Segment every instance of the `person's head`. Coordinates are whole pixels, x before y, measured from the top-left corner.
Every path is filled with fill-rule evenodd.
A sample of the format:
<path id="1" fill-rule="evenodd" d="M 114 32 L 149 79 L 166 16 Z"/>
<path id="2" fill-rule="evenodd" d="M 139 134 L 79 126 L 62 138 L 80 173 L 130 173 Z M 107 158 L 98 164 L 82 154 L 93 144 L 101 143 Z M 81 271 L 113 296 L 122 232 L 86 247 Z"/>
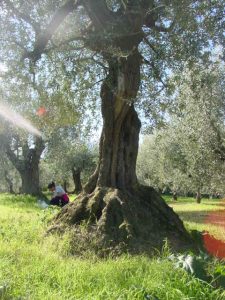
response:
<path id="1" fill-rule="evenodd" d="M 48 189 L 53 192 L 54 190 L 55 192 L 55 184 L 56 183 L 52 182 L 48 184 Z"/>

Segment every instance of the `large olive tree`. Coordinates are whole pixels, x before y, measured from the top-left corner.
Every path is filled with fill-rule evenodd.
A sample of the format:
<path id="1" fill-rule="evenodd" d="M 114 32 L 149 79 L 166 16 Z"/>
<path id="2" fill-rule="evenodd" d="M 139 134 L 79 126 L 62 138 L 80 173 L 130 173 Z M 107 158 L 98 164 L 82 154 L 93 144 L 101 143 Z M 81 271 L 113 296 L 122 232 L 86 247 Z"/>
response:
<path id="1" fill-rule="evenodd" d="M 42 138 L 40 137 L 25 136 L 21 137 L 18 133 L 8 130 L 8 133 L 4 132 L 0 137 L 2 151 L 4 159 L 5 154 L 8 159 L 20 175 L 21 179 L 21 185 L 20 192 L 25 194 L 38 195 L 42 195 L 41 193 L 39 181 L 39 165 L 42 154 L 45 148 L 45 144 Z M 6 179 L 10 185 L 10 178 L 6 169 Z M 0 166 L 3 168 L 3 161 Z"/>
<path id="2" fill-rule="evenodd" d="M 25 61 L 25 67 L 29 66 L 31 71 L 40 69 L 47 82 L 54 73 L 56 86 L 58 75 L 54 68 L 58 62 L 67 59 L 65 70 L 67 76 L 74 75 L 74 82 L 79 77 L 84 82 L 88 81 L 87 73 L 83 76 L 74 72 L 76 64 L 82 60 L 87 62 L 86 67 L 90 74 L 95 65 L 102 68 L 102 73 L 96 73 L 95 79 L 102 82 L 100 92 L 103 127 L 100 142 L 100 149 L 98 166 L 77 201 L 63 209 L 56 220 L 60 223 L 78 224 L 87 219 L 91 225 L 95 224 L 97 229 L 102 233 L 103 241 L 122 242 L 132 245 L 142 245 L 134 241 L 144 241 L 151 246 L 161 245 L 164 239 L 168 238 L 174 246 L 188 240 L 188 235 L 177 215 L 170 209 L 153 189 L 143 187 L 138 184 L 136 173 L 136 162 L 141 124 L 135 109 L 135 102 L 140 91 L 141 78 L 155 79 L 155 89 L 159 92 L 166 85 L 166 76 L 170 74 L 172 69 L 181 67 L 184 60 L 190 63 L 197 57 L 207 58 L 207 50 L 224 36 L 221 32 L 223 25 L 223 1 L 170 0 L 77 0 L 57 1 L 18 1 L 2 0 L 1 20 L 3 31 L 1 35 L 6 46 L 13 45 L 9 54 L 12 60 Z M 53 67 L 48 70 L 46 61 L 52 57 Z M 149 99 L 149 106 L 154 105 L 153 99 Z M 74 91 L 74 85 L 70 84 L 69 89 Z M 55 88 L 53 83 L 49 91 Z"/>

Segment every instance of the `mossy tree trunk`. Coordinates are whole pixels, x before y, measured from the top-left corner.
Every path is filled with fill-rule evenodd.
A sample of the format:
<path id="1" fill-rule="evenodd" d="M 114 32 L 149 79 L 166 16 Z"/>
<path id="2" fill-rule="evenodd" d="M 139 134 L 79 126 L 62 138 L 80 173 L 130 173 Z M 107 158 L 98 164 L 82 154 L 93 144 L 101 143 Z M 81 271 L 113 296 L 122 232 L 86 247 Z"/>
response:
<path id="1" fill-rule="evenodd" d="M 18 157 L 15 153 L 10 147 L 9 144 L 6 152 L 8 157 L 14 166 L 20 174 L 22 182 L 21 193 L 35 195 L 39 195 L 41 194 L 39 178 L 39 164 L 41 155 L 44 149 L 44 143 L 42 139 L 36 136 L 35 141 L 35 145 L 33 148 L 29 148 L 28 144 L 24 143 L 22 146 L 22 157 Z"/>
<path id="2" fill-rule="evenodd" d="M 141 58 L 137 50 L 134 50 L 131 55 L 125 58 L 112 58 L 108 60 L 109 68 L 109 73 L 102 85 L 101 91 L 103 126 L 100 143 L 99 163 L 95 172 L 85 186 L 81 195 L 72 203 L 62 209 L 55 220 L 56 226 L 64 226 L 63 224 L 77 225 L 84 221 L 88 221 L 91 228 L 95 227 L 95 233 L 102 237 L 102 242 L 115 245 L 121 242 L 136 250 L 141 249 L 145 245 L 150 248 L 162 246 L 163 242 L 166 238 L 170 240 L 172 245 L 178 248 L 182 245 L 190 243 L 190 239 L 182 223 L 178 217 L 173 211 L 152 188 L 143 187 L 138 184 L 136 173 L 136 164 L 139 140 L 139 134 L 141 123 L 135 110 L 134 103 L 140 84 L 140 70 Z"/>
<path id="3" fill-rule="evenodd" d="M 115 11 L 109 8 L 109 3 L 103 0 L 87 0 L 85 1 L 68 1 L 58 9 L 46 29 L 38 35 L 34 45 L 34 49 L 25 53 L 23 58 L 28 58 L 34 61 L 38 60 L 46 49 L 49 41 L 66 16 L 81 5 L 91 22 L 84 30 L 84 47 L 102 56 L 108 63 L 108 74 L 102 85 L 101 92 L 103 127 L 100 144 L 100 156 L 97 168 L 82 192 L 75 201 L 63 207 L 55 219 L 55 228 L 73 226 L 79 230 L 78 225 L 84 221 L 88 222 L 87 229 L 90 235 L 94 233 L 101 238 L 103 243 L 117 245 L 123 243 L 134 249 L 140 248 L 145 244 L 149 248 L 161 246 L 166 238 L 170 240 L 173 246 L 179 246 L 179 244 L 190 244 L 190 239 L 180 219 L 164 201 L 154 189 L 140 186 L 136 176 L 136 164 L 139 134 L 141 124 L 134 107 L 134 103 L 140 86 L 140 67 L 143 59 L 137 50 L 142 41 L 148 41 L 143 27 L 159 32 L 157 36 L 161 39 L 160 32 L 169 34 L 173 27 L 173 23 L 169 28 L 162 25 L 158 26 L 158 17 L 155 11 L 153 1 L 127 1 L 121 5 L 121 8 Z M 156 79 L 160 79 L 160 74 L 153 61 L 147 61 L 154 71 Z"/>
<path id="4" fill-rule="evenodd" d="M 7 182 L 8 188 L 9 193 L 13 194 L 15 193 L 13 187 L 13 181 L 9 174 L 9 173 L 7 170 L 4 172 L 5 180 Z"/>
<path id="5" fill-rule="evenodd" d="M 135 53 L 127 58 L 115 59 L 109 60 L 109 73 L 102 86 L 101 91 L 102 107 L 103 127 L 100 144 L 100 158 L 98 166 L 94 176 L 84 188 L 86 192 L 92 192 L 96 186 L 117 188 L 122 189 L 130 189 L 137 185 L 136 168 L 136 162 L 138 149 L 139 135 L 141 124 L 133 105 L 135 99 L 139 88 L 140 80 L 140 56 L 137 50 Z"/>

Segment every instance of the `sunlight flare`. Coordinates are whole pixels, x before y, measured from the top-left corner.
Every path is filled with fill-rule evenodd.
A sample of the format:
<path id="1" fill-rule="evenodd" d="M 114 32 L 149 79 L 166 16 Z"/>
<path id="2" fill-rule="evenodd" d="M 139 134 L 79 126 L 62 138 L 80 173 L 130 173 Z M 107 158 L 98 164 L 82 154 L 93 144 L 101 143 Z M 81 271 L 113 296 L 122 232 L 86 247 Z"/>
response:
<path id="1" fill-rule="evenodd" d="M 27 120 L 19 114 L 10 109 L 9 107 L 0 103 L 0 116 L 2 116 L 2 117 L 16 126 L 21 128 L 37 136 L 41 136 L 41 132 L 30 123 L 31 122 Z"/>

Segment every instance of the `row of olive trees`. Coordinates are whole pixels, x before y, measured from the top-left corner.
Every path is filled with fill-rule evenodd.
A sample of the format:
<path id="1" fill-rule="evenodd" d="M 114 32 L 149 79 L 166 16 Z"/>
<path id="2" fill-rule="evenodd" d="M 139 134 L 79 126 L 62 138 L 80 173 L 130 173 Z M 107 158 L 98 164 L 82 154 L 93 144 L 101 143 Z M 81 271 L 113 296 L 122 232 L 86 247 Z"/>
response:
<path id="1" fill-rule="evenodd" d="M 62 183 L 66 191 L 75 193 L 77 194 L 81 192 L 83 187 L 83 183 L 85 183 L 90 175 L 92 174 L 95 168 L 98 155 L 97 147 L 87 142 L 87 137 L 83 138 L 76 133 L 76 128 L 61 128 L 54 132 L 48 142 L 47 146 L 47 150 L 46 154 L 41 162 L 41 185 L 46 187 L 46 183 L 52 178 L 52 179 Z M 74 140 L 73 133 L 74 129 L 77 136 Z M 71 189 L 71 183 L 74 186 Z"/>
<path id="2" fill-rule="evenodd" d="M 0 173 L 0 187 L 2 191 L 7 191 L 11 193 L 18 192 L 36 195 L 40 194 L 50 181 L 54 180 L 64 185 L 65 189 L 67 189 L 67 183 L 71 182 L 75 185 L 71 192 L 79 193 L 82 189 L 82 184 L 93 171 L 97 155 L 97 151 L 92 147 L 91 147 L 84 141 L 72 142 L 67 136 L 67 138 L 54 135 L 54 140 L 46 142 L 39 138 L 34 138 L 29 135 L 23 135 L 23 137 L 17 135 L 5 136 L 6 135 L 0 137 L 2 146 L 0 150 L 1 156 L 0 162 L 1 166 Z"/>
<path id="3" fill-rule="evenodd" d="M 138 162 L 138 172 L 140 180 L 145 183 L 156 187 L 161 190 L 168 188 L 175 194 L 179 192 L 185 194 L 191 193 L 196 194 L 198 203 L 200 202 L 202 193 L 207 194 L 225 193 L 224 183 L 225 177 L 225 134 L 224 117 L 225 113 L 224 90 L 224 77 L 223 66 L 221 62 L 212 64 L 208 68 L 197 65 L 191 70 L 187 69 L 182 73 L 177 82 L 176 100 L 172 108 L 168 123 L 164 128 L 145 138 L 140 150 Z"/>
<path id="4" fill-rule="evenodd" d="M 61 78 L 61 85 L 65 87 L 61 91 L 53 88 L 49 92 L 45 87 L 44 82 L 36 79 L 35 70 L 32 76 L 27 78 L 23 76 L 24 74 L 15 71 L 6 70 L 1 77 L 0 95 L 1 103 L 9 109 L 20 114 L 32 123 L 41 132 L 41 136 L 36 136 L 26 131 L 19 129 L 15 123 L 13 124 L 6 121 L 2 113 L 0 117 L 0 146 L 1 157 L 0 182 L 2 190 L 6 190 L 12 192 L 18 192 L 37 195 L 42 193 L 43 188 L 46 188 L 48 181 L 55 180 L 61 184 L 73 181 L 75 187 L 71 191 L 80 192 L 82 188 L 82 181 L 84 182 L 93 170 L 95 166 L 96 155 L 96 151 L 89 141 L 92 121 L 91 109 L 89 109 L 89 120 L 88 125 L 82 123 L 87 108 L 70 104 L 74 101 L 74 96 L 66 86 L 70 80 L 69 78 Z"/>

